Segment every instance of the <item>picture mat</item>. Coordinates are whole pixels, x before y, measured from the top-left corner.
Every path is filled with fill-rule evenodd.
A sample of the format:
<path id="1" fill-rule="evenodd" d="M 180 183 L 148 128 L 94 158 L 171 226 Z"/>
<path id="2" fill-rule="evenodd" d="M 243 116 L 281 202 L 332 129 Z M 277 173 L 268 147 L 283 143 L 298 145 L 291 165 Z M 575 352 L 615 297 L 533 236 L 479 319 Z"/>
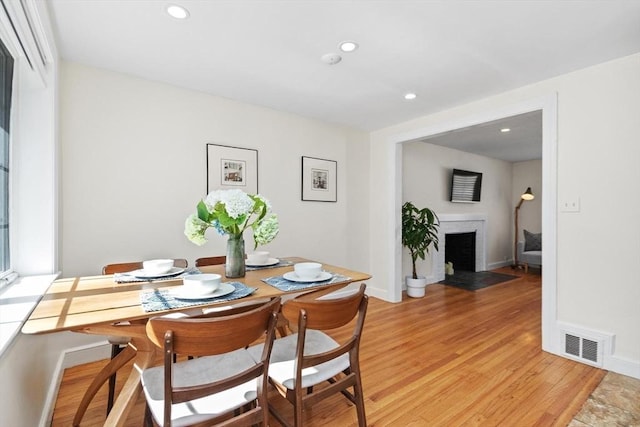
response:
<path id="1" fill-rule="evenodd" d="M 322 159 L 302 156 L 302 201 L 312 201 L 337 202 L 337 161 Z"/>
<path id="2" fill-rule="evenodd" d="M 207 143 L 207 193 L 220 189 L 240 189 L 249 194 L 258 194 L 258 151 L 254 149 L 250 149 Z M 231 171 L 231 175 L 227 174 L 227 179 L 225 179 L 225 174 L 224 165 L 231 166 L 242 166 L 242 175 L 235 177 L 239 180 L 232 179 L 236 172 Z"/>

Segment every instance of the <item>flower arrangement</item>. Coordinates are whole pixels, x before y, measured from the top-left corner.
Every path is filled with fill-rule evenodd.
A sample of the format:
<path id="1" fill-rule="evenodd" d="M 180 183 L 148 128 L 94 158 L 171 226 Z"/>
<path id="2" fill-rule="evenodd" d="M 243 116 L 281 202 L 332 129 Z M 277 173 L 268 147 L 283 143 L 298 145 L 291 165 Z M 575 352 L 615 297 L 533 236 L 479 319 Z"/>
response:
<path id="1" fill-rule="evenodd" d="M 248 227 L 253 229 L 254 249 L 261 245 L 267 244 L 275 238 L 279 231 L 279 227 L 277 215 L 272 213 L 269 201 L 260 195 L 251 195 L 237 189 L 219 190 L 210 192 L 197 206 L 197 214 L 190 215 L 185 222 L 185 234 L 190 241 L 198 245 L 202 245 L 207 242 L 205 233 L 208 228 L 214 228 L 220 235 L 241 236 Z"/>

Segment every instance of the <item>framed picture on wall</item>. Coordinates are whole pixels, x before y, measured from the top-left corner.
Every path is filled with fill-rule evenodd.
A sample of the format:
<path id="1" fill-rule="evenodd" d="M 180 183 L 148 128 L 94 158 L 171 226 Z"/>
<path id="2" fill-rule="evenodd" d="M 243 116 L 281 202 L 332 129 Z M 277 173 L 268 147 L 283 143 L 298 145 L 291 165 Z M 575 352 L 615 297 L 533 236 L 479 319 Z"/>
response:
<path id="1" fill-rule="evenodd" d="M 258 194 L 258 150 L 236 147 L 208 143 L 206 144 L 207 166 L 207 193 L 214 190 L 221 189 L 240 189 L 250 194 Z"/>
<path id="2" fill-rule="evenodd" d="M 308 201 L 337 202 L 337 161 L 302 156 L 302 201 Z"/>

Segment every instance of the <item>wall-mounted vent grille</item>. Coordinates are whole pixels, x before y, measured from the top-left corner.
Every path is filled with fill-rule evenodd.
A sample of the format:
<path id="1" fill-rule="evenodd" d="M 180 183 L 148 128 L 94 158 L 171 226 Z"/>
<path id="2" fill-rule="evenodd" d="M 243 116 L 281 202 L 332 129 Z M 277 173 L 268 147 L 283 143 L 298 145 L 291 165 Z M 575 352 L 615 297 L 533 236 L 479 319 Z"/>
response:
<path id="1" fill-rule="evenodd" d="M 586 363 L 602 366 L 602 348 L 603 344 L 602 341 L 582 337 L 572 333 L 564 332 L 564 350 L 567 355 L 572 356 Z"/>
<path id="2" fill-rule="evenodd" d="M 589 340 L 583 337 L 582 342 L 582 357 L 593 362 L 598 363 L 599 343 L 595 341 Z"/>
<path id="3" fill-rule="evenodd" d="M 565 352 L 576 357 L 580 357 L 580 338 L 566 333 L 565 338 Z"/>

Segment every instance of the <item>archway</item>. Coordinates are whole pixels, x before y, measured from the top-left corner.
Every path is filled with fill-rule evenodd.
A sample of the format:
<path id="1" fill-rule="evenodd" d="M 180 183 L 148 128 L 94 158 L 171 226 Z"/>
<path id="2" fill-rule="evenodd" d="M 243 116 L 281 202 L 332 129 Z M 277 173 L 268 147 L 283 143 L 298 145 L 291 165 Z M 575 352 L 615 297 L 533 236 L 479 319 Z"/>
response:
<path id="1" fill-rule="evenodd" d="M 392 241 L 394 247 L 389 249 L 390 253 L 395 254 L 391 271 L 393 276 L 389 283 L 387 291 L 390 298 L 395 301 L 401 300 L 402 284 L 402 249 L 400 245 L 402 189 L 402 144 L 446 132 L 533 111 L 542 110 L 542 184 L 544 189 L 542 203 L 542 231 L 545 236 L 545 245 L 543 253 L 542 290 L 542 348 L 551 352 L 554 347 L 557 302 L 556 298 L 557 292 L 557 220 L 557 99 L 556 94 L 524 102 L 442 123 L 389 136 L 388 143 L 394 145 L 395 160 L 392 164 L 391 176 L 395 177 L 392 189 L 392 200 L 396 201 L 392 214 L 396 237 Z"/>

